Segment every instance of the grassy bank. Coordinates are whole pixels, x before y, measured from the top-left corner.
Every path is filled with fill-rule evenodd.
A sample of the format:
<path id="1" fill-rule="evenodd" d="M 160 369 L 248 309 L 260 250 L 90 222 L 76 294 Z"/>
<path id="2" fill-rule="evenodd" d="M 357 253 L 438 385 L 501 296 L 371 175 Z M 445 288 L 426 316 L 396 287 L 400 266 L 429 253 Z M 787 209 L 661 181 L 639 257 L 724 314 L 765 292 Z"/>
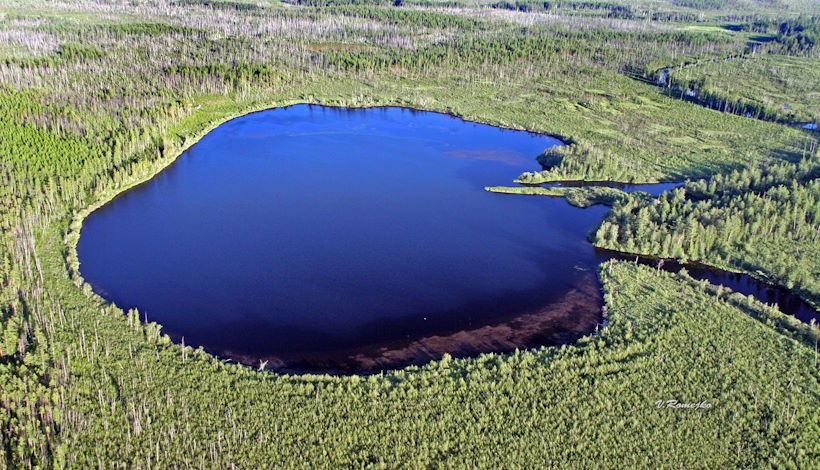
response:
<path id="1" fill-rule="evenodd" d="M 510 194 L 564 198 L 572 205 L 583 208 L 599 204 L 610 206 L 627 197 L 626 193 L 616 188 L 602 187 L 592 187 L 580 188 L 524 186 L 515 186 L 511 187 L 503 186 L 495 186 L 491 187 L 485 187 L 485 191 L 502 194 Z"/>

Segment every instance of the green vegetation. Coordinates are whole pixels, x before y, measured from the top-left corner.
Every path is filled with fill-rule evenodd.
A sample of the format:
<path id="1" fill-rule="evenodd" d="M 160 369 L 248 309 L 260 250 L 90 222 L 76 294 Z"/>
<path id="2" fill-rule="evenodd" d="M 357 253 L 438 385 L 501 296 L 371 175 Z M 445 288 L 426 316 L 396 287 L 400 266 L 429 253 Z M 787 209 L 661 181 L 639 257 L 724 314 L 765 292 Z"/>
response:
<path id="1" fill-rule="evenodd" d="M 810 58 L 775 55 L 757 55 L 733 60 L 717 61 L 675 69 L 669 73 L 667 85 L 670 94 L 695 101 L 711 108 L 755 118 L 796 123 L 820 121 L 820 58 Z"/>
<path id="2" fill-rule="evenodd" d="M 78 413 L 66 418 L 73 431 L 67 438 L 67 458 L 73 467 L 115 460 L 143 466 L 181 464 L 223 467 L 235 462 L 255 467 L 275 463 L 288 468 L 307 462 L 319 466 L 389 466 L 392 461 L 418 466 L 436 462 L 448 466 L 486 466 L 502 460 L 525 468 L 545 461 L 607 466 L 638 465 L 650 460 L 692 466 L 699 462 L 712 466 L 770 464 L 802 468 L 816 457 L 817 416 L 813 411 L 818 391 L 813 345 L 818 331 L 751 300 L 723 291 L 718 299 L 712 287 L 629 263 L 615 263 L 602 272 L 607 292 L 609 327 L 573 346 L 506 355 L 486 355 L 471 360 L 442 360 L 424 367 L 368 377 L 278 377 L 215 361 L 188 347 L 183 365 L 180 347 L 157 335 L 157 328 L 100 302 L 89 305 L 86 297 L 64 280 L 48 289 L 64 292 L 70 305 L 85 306 L 66 312 L 65 322 L 76 324 L 64 334 L 72 346 L 67 407 Z M 656 401 L 708 402 L 713 408 L 700 410 L 657 409 Z M 60 366 L 67 367 L 68 354 Z"/>
<path id="3" fill-rule="evenodd" d="M 820 179 L 820 158 L 814 149 L 814 154 L 796 164 L 786 163 L 768 167 L 754 168 L 693 182 L 651 201 L 639 198 L 621 198 L 594 235 L 596 245 L 621 251 L 703 262 L 736 271 L 744 271 L 770 282 L 796 290 L 816 307 L 820 307 Z"/>
<path id="4" fill-rule="evenodd" d="M 801 92 L 812 83 L 760 80 L 766 67 L 810 69 L 817 59 L 808 14 L 817 8 L 813 0 L 768 4 L 743 0 L 698 2 L 546 2 L 502 4 L 491 1 L 280 2 L 198 1 L 170 2 L 0 2 L 0 448 L 0 468 L 129 466 L 133 467 L 406 466 L 553 466 L 811 467 L 819 456 L 817 331 L 759 303 L 692 280 L 618 262 L 602 269 L 610 325 L 570 346 L 460 360 L 444 359 L 425 366 L 368 377 L 278 376 L 230 364 L 170 342 L 158 325 L 102 301 L 78 275 L 75 246 L 83 216 L 119 192 L 154 175 L 205 132 L 234 115 L 297 101 L 350 106 L 397 105 L 452 113 L 472 120 L 564 136 L 571 145 L 542 156 L 543 171 L 521 176 L 521 182 L 580 180 L 658 181 L 705 178 L 656 201 L 607 189 L 554 191 L 581 205 L 602 202 L 615 206 L 595 240 L 610 247 L 654 254 L 669 254 L 765 275 L 818 302 L 816 133 L 722 113 L 681 100 L 644 79 L 661 68 L 691 64 L 692 78 L 708 77 L 723 93 L 720 59 L 739 55 L 752 84 L 735 84 L 727 93 L 765 102 L 762 93 L 788 97 L 799 120 L 817 110 L 816 95 Z M 710 409 L 660 409 L 655 401 L 709 402 Z M 690 237 L 681 222 L 704 232 Z M 779 38 L 764 43 L 754 35 Z"/>
<path id="5" fill-rule="evenodd" d="M 790 19 L 781 23 L 778 28 L 775 40 L 786 48 L 790 52 L 798 52 L 809 51 L 820 44 L 820 18 L 813 16 L 809 17 L 800 15 L 797 19 Z"/>
<path id="6" fill-rule="evenodd" d="M 610 206 L 628 197 L 626 193 L 616 188 L 604 187 L 555 187 L 523 186 L 511 187 L 495 186 L 493 187 L 485 187 L 485 190 L 496 193 L 558 197 L 564 198 L 572 205 L 583 208 L 598 204 Z"/>

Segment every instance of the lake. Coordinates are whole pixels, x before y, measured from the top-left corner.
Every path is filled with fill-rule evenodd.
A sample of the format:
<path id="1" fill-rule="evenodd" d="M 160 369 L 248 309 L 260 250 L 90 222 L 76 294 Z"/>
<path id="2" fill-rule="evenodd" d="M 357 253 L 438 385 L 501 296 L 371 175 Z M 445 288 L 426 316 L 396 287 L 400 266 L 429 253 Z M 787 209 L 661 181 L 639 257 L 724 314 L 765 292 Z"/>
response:
<path id="1" fill-rule="evenodd" d="M 226 358 L 288 372 L 370 372 L 426 362 L 444 355 L 463 356 L 571 342 L 594 329 L 602 321 L 600 285 L 594 269 L 607 256 L 593 249 L 586 239 L 608 209 L 601 206 L 578 210 L 561 199 L 501 195 L 484 192 L 484 186 L 509 183 L 523 172 L 537 168 L 536 156 L 561 142 L 552 137 L 467 122 L 448 115 L 392 107 L 359 109 L 298 105 L 250 114 L 225 123 L 206 135 L 163 172 L 93 212 L 84 222 L 78 247 L 81 274 L 97 293 L 125 309 L 136 308 L 176 340 Z"/>
<path id="2" fill-rule="evenodd" d="M 154 179 L 123 194 L 90 215 L 84 223 L 78 248 L 81 273 L 99 294 L 123 308 L 137 308 L 173 338 L 249 364 L 268 359 L 270 367 L 291 370 L 373 370 L 423 362 L 447 352 L 456 355 L 566 342 L 591 330 L 600 320 L 600 295 L 594 269 L 599 261 L 585 237 L 607 209 L 599 207 L 581 211 L 560 200 L 500 196 L 483 191 L 485 185 L 508 183 L 524 171 L 532 170 L 540 153 L 561 142 L 551 137 L 467 122 L 447 115 L 396 108 L 348 109 L 300 105 L 246 115 L 217 127 Z M 528 326 L 511 324 L 531 315 Z"/>

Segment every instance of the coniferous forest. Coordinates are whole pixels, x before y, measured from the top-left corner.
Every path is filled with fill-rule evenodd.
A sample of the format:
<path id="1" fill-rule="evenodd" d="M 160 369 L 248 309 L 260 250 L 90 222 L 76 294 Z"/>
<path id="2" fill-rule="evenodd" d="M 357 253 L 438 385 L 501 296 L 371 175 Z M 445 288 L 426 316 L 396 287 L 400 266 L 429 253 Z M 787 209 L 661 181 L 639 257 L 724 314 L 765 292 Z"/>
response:
<path id="1" fill-rule="evenodd" d="M 447 113 L 472 121 L 557 136 L 568 145 L 547 149 L 512 185 L 489 190 L 560 197 L 580 207 L 601 203 L 611 207 L 589 237 L 595 246 L 620 252 L 698 263 L 747 275 L 791 292 L 820 310 L 820 3 L 816 0 L 487 1 L 483 0 L 84 0 L 67 2 L 0 0 L 0 468 L 394 468 L 403 467 L 620 468 L 643 467 L 718 468 L 734 467 L 815 468 L 820 460 L 820 330 L 754 298 L 691 277 L 685 269 L 674 273 L 626 261 L 606 260 L 597 269 L 604 303 L 600 328 L 568 344 L 439 360 L 369 375 L 285 374 L 228 361 L 172 339 L 146 314 L 107 302 L 82 278 L 76 249 L 84 217 L 119 194 L 155 176 L 204 135 L 229 119 L 255 111 L 298 103 L 351 107 L 396 106 Z M 560 182 L 680 183 L 658 197 L 601 186 L 554 188 L 544 184 Z"/>
<path id="2" fill-rule="evenodd" d="M 684 187 L 665 193 L 655 200 L 633 198 L 619 201 L 594 235 L 594 242 L 600 246 L 621 251 L 654 255 L 659 257 L 701 261 L 733 270 L 747 271 L 773 284 L 778 284 L 799 292 L 816 307 L 820 304 L 820 268 L 817 264 L 820 232 L 820 204 L 818 200 L 820 167 L 816 153 L 796 163 L 781 163 L 761 168 L 753 168 L 689 182 Z"/>

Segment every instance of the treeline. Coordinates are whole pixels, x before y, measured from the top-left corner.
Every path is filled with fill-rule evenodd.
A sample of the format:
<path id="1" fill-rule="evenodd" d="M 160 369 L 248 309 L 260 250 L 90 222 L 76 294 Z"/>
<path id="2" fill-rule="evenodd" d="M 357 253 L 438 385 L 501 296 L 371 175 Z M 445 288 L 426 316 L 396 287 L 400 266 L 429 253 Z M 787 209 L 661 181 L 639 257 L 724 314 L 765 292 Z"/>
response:
<path id="1" fill-rule="evenodd" d="M 752 118 L 770 121 L 791 121 L 791 113 L 781 105 L 777 106 L 768 105 L 761 100 L 755 100 L 740 96 L 731 90 L 719 90 L 714 86 L 710 77 L 702 76 L 695 80 L 690 80 L 681 75 L 675 74 L 670 74 L 666 76 L 665 92 L 671 96 L 689 101 L 720 111 Z"/>
<path id="2" fill-rule="evenodd" d="M 86 138 L 60 126 L 56 120 L 48 126 L 37 125 L 37 120 L 56 111 L 35 93 L 1 89 L 0 94 L 0 225 L 2 235 L 0 239 L 0 467 L 7 463 L 13 468 L 35 468 L 40 464 L 49 463 L 56 467 L 64 467 L 66 449 L 60 434 L 65 422 L 65 404 L 58 385 L 67 380 L 65 375 L 58 376 L 53 357 L 59 342 L 54 336 L 66 320 L 64 308 L 54 298 L 55 292 L 44 285 L 46 277 L 56 272 L 44 269 L 34 240 L 50 222 L 65 217 L 66 207 L 81 208 L 98 192 L 121 185 L 129 176 L 152 167 L 155 159 L 161 156 L 164 142 L 159 129 L 118 129 L 117 135 L 102 139 Z M 161 105 L 153 114 L 158 118 L 163 109 Z M 58 271 L 66 266 L 54 266 Z"/>
<path id="3" fill-rule="evenodd" d="M 503 0 L 489 4 L 489 8 L 526 12 L 552 11 L 581 12 L 613 18 L 627 19 L 644 18 L 648 12 L 644 10 L 637 12 L 631 6 L 612 2 L 544 0 Z M 328 7 L 351 6 L 359 7 L 390 6 L 398 7 L 405 6 L 440 8 L 455 8 L 472 6 L 467 2 L 458 1 L 410 0 L 287 0 L 292 4 L 315 7 Z M 669 11 L 670 12 L 652 12 L 652 19 L 656 21 L 690 19 L 696 15 Z M 200 4 L 201 0 L 188 0 Z"/>
<path id="4" fill-rule="evenodd" d="M 437 8 L 449 8 L 453 9 L 457 8 L 470 6 L 468 2 L 456 0 L 355 0 L 283 0 L 287 3 L 297 5 L 319 7 L 325 7 L 351 5 L 357 6 L 361 5 L 368 6 L 392 6 L 396 7 L 407 6 L 411 6 Z"/>
<path id="5" fill-rule="evenodd" d="M 536 158 L 543 170 L 539 172 L 525 172 L 517 178 L 515 182 L 529 185 L 540 184 L 553 181 L 572 180 L 602 181 L 607 180 L 626 182 L 631 182 L 635 176 L 645 173 L 638 168 L 639 163 L 634 160 L 625 158 L 617 153 L 607 149 L 602 149 L 585 141 L 576 141 L 563 146 L 549 148 Z"/>
<path id="6" fill-rule="evenodd" d="M 426 11 L 417 9 L 397 8 L 382 8 L 367 4 L 337 5 L 332 3 L 326 6 L 330 8 L 320 10 L 322 14 L 351 16 L 370 19 L 389 24 L 421 28 L 456 28 L 468 32 L 475 32 L 485 28 L 486 23 L 479 19 L 457 14 L 434 11 Z"/>
<path id="7" fill-rule="evenodd" d="M 283 0 L 287 3 L 304 6 L 315 7 L 354 6 L 365 6 L 369 7 L 378 6 L 391 6 L 395 7 L 410 6 L 437 8 L 456 8 L 470 6 L 467 2 L 456 0 L 444 0 L 440 1 L 432 0 Z"/>
<path id="8" fill-rule="evenodd" d="M 200 6 L 213 9 L 232 10 L 242 12 L 254 12 L 263 10 L 263 8 L 255 3 L 227 0 L 172 0 L 171 5 L 184 7 L 187 6 Z"/>
<path id="9" fill-rule="evenodd" d="M 802 15 L 782 21 L 775 18 L 753 16 L 738 24 L 729 26 L 732 29 L 772 35 L 775 42 L 784 48 L 785 52 L 797 54 L 810 52 L 820 40 L 820 17 Z"/>
<path id="10" fill-rule="evenodd" d="M 106 32 L 113 33 L 116 37 L 121 38 L 125 35 L 138 35 L 154 37 L 166 36 L 176 34 L 187 36 L 194 36 L 203 32 L 195 28 L 173 24 L 157 22 L 127 22 L 114 24 L 92 25 L 88 33 L 93 34 L 95 29 L 99 29 Z"/>
<path id="11" fill-rule="evenodd" d="M 177 75 L 185 80 L 203 80 L 215 78 L 233 89 L 249 83 L 253 83 L 271 85 L 277 83 L 281 78 L 281 71 L 273 66 L 247 63 L 223 64 L 198 65 L 175 65 L 166 67 L 164 72 L 169 75 Z"/>
<path id="12" fill-rule="evenodd" d="M 55 53 L 39 57 L 13 58 L 7 58 L 3 60 L 7 66 L 17 66 L 24 69 L 38 67 L 54 67 L 68 63 L 77 62 L 82 62 L 92 60 L 99 60 L 105 56 L 105 52 L 98 48 L 84 45 L 74 42 L 67 42 L 60 45 Z"/>
<path id="13" fill-rule="evenodd" d="M 805 16 L 801 16 L 796 19 L 792 19 L 781 23 L 777 32 L 776 41 L 781 44 L 790 52 L 802 52 L 812 50 L 820 41 L 820 18 L 813 16 L 809 17 Z"/>
<path id="14" fill-rule="evenodd" d="M 666 9 L 657 5 L 651 5 L 638 3 L 630 4 L 602 1 L 548 0 L 502 0 L 490 4 L 492 8 L 525 12 L 554 11 L 578 12 L 582 14 L 600 15 L 608 18 L 629 19 L 647 19 L 660 22 L 687 22 L 696 23 L 704 21 L 703 10 L 722 10 L 730 8 L 744 8 L 735 1 L 717 0 L 673 0 L 670 4 L 687 9 L 676 8 Z"/>
<path id="15" fill-rule="evenodd" d="M 631 19 L 636 17 L 631 6 L 616 3 L 596 2 L 572 1 L 549 1 L 527 0 L 515 0 L 513 1 L 503 1 L 492 3 L 491 7 L 497 9 L 502 9 L 526 12 L 537 11 L 563 10 L 576 11 L 588 11 L 598 13 L 604 13 L 606 17 L 612 18 Z"/>
<path id="16" fill-rule="evenodd" d="M 662 257 L 698 261 L 732 269 L 745 271 L 799 292 L 816 306 L 820 306 L 820 178 L 820 159 L 815 148 L 813 154 L 797 163 L 786 162 L 733 172 L 728 175 L 690 182 L 683 187 L 664 194 L 653 202 L 631 197 L 617 204 L 594 234 L 593 241 L 598 246 L 632 253 L 651 254 Z"/>
<path id="17" fill-rule="evenodd" d="M 662 68 L 638 77 L 663 88 L 665 93 L 673 98 L 685 100 L 720 111 L 762 120 L 791 123 L 801 123 L 812 122 L 820 118 L 820 103 L 812 97 L 820 81 L 820 60 L 814 58 L 763 53 L 748 53 L 740 55 L 691 63 L 684 63 L 672 68 Z"/>
<path id="18" fill-rule="evenodd" d="M 719 10 L 729 6 L 736 5 L 736 2 L 729 0 L 672 0 L 673 5 L 700 10 Z"/>
<path id="19" fill-rule="evenodd" d="M 555 60 L 563 62 L 589 62 L 618 71 L 644 67 L 648 64 L 660 62 L 671 57 L 669 50 L 676 49 L 684 54 L 688 51 L 694 55 L 696 51 L 711 50 L 715 53 L 737 51 L 738 43 L 733 39 L 710 33 L 694 33 L 679 31 L 659 33 L 601 30 L 574 31 L 570 29 L 553 29 L 550 34 L 538 34 L 530 28 L 517 30 L 503 31 L 490 36 L 459 36 L 412 50 L 393 48 L 377 52 L 346 49 L 334 49 L 314 53 L 323 66 L 348 70 L 381 70 L 393 67 L 421 69 L 444 65 L 453 66 L 473 66 L 504 63 L 524 59 L 536 60 L 541 64 L 548 64 Z"/>

